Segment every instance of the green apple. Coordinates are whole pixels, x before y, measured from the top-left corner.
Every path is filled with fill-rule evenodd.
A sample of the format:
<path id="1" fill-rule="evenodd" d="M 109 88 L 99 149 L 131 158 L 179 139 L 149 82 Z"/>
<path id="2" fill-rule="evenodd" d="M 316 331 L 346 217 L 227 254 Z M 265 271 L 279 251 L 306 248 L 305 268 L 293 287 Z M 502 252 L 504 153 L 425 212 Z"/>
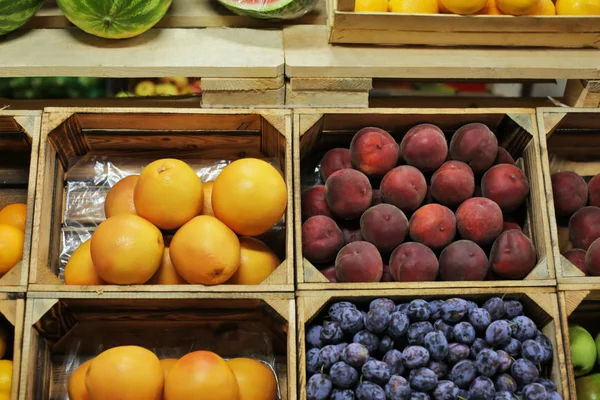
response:
<path id="1" fill-rule="evenodd" d="M 597 373 L 576 379 L 576 384 L 577 400 L 600 400 L 600 374 Z"/>
<path id="2" fill-rule="evenodd" d="M 596 362 L 597 355 L 596 344 L 592 336 L 586 329 L 578 325 L 569 325 L 569 334 L 572 362 L 575 376 L 578 377 L 588 374 L 593 368 Z"/>

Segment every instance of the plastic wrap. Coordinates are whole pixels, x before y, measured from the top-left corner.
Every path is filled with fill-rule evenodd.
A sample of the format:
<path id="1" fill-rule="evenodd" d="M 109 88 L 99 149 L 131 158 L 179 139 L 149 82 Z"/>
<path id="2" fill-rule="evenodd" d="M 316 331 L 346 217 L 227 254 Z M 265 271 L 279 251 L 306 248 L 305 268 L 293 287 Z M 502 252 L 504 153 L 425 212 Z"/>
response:
<path id="1" fill-rule="evenodd" d="M 64 279 L 64 269 L 73 252 L 84 242 L 90 238 L 95 228 L 105 219 L 104 204 L 106 196 L 111 187 L 127 176 L 139 174 L 145 166 L 157 159 L 156 157 L 133 157 L 100 155 L 89 153 L 72 165 L 66 174 L 65 189 L 65 205 L 62 232 L 61 249 L 58 272 L 59 278 Z M 215 160 L 178 158 L 193 167 L 203 182 L 214 180 L 226 166 L 234 160 Z M 277 255 L 282 260 L 286 258 L 285 251 L 285 223 L 283 218 L 267 232 L 258 238 L 266 243 Z M 282 171 L 279 159 L 275 158 L 263 158 L 280 171 Z"/>
<path id="2" fill-rule="evenodd" d="M 238 15 L 247 16 L 260 19 L 281 20 L 291 20 L 301 17 L 311 11 L 316 7 L 318 0 L 217 0 L 224 6 L 231 11 Z"/>

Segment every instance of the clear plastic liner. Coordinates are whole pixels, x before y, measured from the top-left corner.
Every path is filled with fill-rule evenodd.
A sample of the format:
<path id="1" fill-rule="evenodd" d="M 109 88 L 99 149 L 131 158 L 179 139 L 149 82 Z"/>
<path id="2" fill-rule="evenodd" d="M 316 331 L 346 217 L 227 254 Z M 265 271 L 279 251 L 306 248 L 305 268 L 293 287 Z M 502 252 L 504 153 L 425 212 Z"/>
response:
<path id="1" fill-rule="evenodd" d="M 157 159 L 157 157 L 151 157 L 108 155 L 99 155 L 92 152 L 76 161 L 69 169 L 65 177 L 65 207 L 62 228 L 61 253 L 59 259 L 59 278 L 64 279 L 64 269 L 73 252 L 84 242 L 89 239 L 97 226 L 106 219 L 104 209 L 104 204 L 106 196 L 111 187 L 125 177 L 140 173 L 145 166 Z M 212 160 L 177 157 L 195 169 L 198 175 L 203 182 L 214 180 L 226 166 L 234 160 Z M 285 259 L 285 223 L 283 218 L 270 230 L 258 238 L 266 243 L 277 255 L 281 260 Z M 275 158 L 263 158 L 280 171 L 282 171 L 279 159 Z"/>

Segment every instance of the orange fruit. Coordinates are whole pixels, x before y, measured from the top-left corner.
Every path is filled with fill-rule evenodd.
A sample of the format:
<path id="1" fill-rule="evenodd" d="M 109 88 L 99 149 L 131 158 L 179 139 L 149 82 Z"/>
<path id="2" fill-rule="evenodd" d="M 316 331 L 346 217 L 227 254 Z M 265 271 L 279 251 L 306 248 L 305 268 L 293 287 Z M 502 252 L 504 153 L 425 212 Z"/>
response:
<path id="1" fill-rule="evenodd" d="M 85 385 L 85 379 L 89 366 L 93 360 L 92 359 L 85 362 L 78 367 L 71 375 L 68 382 L 68 390 L 69 400 L 91 400 Z"/>
<path id="2" fill-rule="evenodd" d="M 74 251 L 65 267 L 64 274 L 64 280 L 67 285 L 101 285 L 106 284 L 98 274 L 92 260 L 90 248 L 91 244 L 91 238 L 83 243 Z"/>
<path id="3" fill-rule="evenodd" d="M 486 6 L 478 12 L 475 14 L 486 15 L 503 15 L 501 11 L 497 8 L 496 1 L 497 0 L 488 0 Z"/>
<path id="4" fill-rule="evenodd" d="M 11 400 L 11 393 L 9 392 L 0 392 L 0 400 Z"/>
<path id="5" fill-rule="evenodd" d="M 388 12 L 388 0 L 355 0 L 355 12 Z"/>
<path id="6" fill-rule="evenodd" d="M 465 15 L 475 14 L 486 6 L 487 0 L 440 0 L 440 2 L 444 7 L 454 14 Z"/>
<path id="7" fill-rule="evenodd" d="M 541 0 L 538 6 L 528 14 L 525 15 L 529 15 L 534 16 L 537 15 L 556 15 L 556 9 L 554 4 L 552 0 Z"/>
<path id="8" fill-rule="evenodd" d="M 163 254 L 162 261 L 158 269 L 154 275 L 148 283 L 151 284 L 168 285 L 187 284 L 187 282 L 178 274 L 173 265 L 170 256 L 170 252 L 168 247 L 165 246 Z"/>
<path id="9" fill-rule="evenodd" d="M 12 384 L 13 362 L 12 360 L 0 360 L 0 392 L 5 392 L 10 393 Z"/>
<path id="10" fill-rule="evenodd" d="M 287 189 L 286 184 L 278 170 L 265 161 L 252 158 L 246 158 L 235 161 L 223 169 L 215 181 L 212 196 L 212 203 L 215 216 L 239 235 L 250 236 L 257 236 L 269 230 L 275 223 L 281 219 L 285 211 L 287 203 Z"/>
<path id="11" fill-rule="evenodd" d="M 561 15 L 600 15 L 600 0 L 556 0 L 556 14 Z"/>
<path id="12" fill-rule="evenodd" d="M 219 355 L 209 351 L 195 351 L 184 356 L 173 366 L 168 375 L 165 382 L 165 400 L 190 400 L 194 399 L 211 400 L 239 400 L 239 388 L 236 377 L 226 361 L 222 359 Z"/>
<path id="13" fill-rule="evenodd" d="M 514 15 L 516 16 L 525 15 L 533 11 L 540 4 L 541 0 L 496 0 L 496 4 L 499 10 L 504 14 Z"/>
<path id="14" fill-rule="evenodd" d="M 439 13 L 450 14 L 452 14 L 452 12 L 443 5 L 442 0 L 438 0 L 438 3 Z"/>
<path id="15" fill-rule="evenodd" d="M 389 5 L 389 11 L 392 12 L 402 13 L 427 14 L 434 14 L 439 13 L 439 8 L 437 0 L 390 0 Z"/>
<path id="16" fill-rule="evenodd" d="M 105 206 L 104 206 L 106 218 L 121 214 L 136 214 L 136 211 L 134 203 L 134 191 L 139 179 L 139 175 L 131 175 L 122 179 L 113 186 L 109 191 L 105 199 Z"/>
<path id="17" fill-rule="evenodd" d="M 98 226 L 91 238 L 91 258 L 98 274 L 106 283 L 117 284 L 142 284 L 148 281 L 157 271 L 162 261 L 164 248 L 163 236 L 159 229 L 146 220 L 138 216 L 129 214 L 121 214 L 107 219 Z"/>
<path id="18" fill-rule="evenodd" d="M 4 207 L 0 212 L 0 224 L 6 224 L 11 225 L 21 230 L 21 231 L 25 231 L 26 222 L 27 214 L 27 205 L 19 203 L 17 204 L 11 204 Z"/>
<path id="19" fill-rule="evenodd" d="M 233 275 L 240 265 L 240 242 L 234 232 L 223 223 L 214 217 L 208 216 L 198 216 L 187 223 L 178 230 L 171 241 L 170 250 L 170 256 L 176 271 L 181 276 L 189 283 L 194 284 L 214 285 L 225 282 Z"/>
<path id="20" fill-rule="evenodd" d="M 165 379 L 169 372 L 178 361 L 178 359 L 174 358 L 165 358 L 167 359 L 162 359 L 160 360 L 161 366 L 163 370 Z"/>
<path id="21" fill-rule="evenodd" d="M 143 169 L 134 192 L 134 201 L 137 214 L 162 229 L 171 230 L 178 228 L 201 212 L 203 204 L 203 185 L 196 173 L 189 165 L 182 161 L 175 159 L 161 159 L 151 163 Z"/>
<path id="22" fill-rule="evenodd" d="M 268 366 L 261 362 L 253 359 L 245 358 L 235 358 L 227 361 L 229 366 L 235 374 L 238 384 L 240 393 L 239 400 L 273 400 L 277 399 L 277 382 L 274 373 Z"/>
<path id="23" fill-rule="evenodd" d="M 239 284 L 254 285 L 259 284 L 271 274 L 281 263 L 279 259 L 273 251 L 264 243 L 257 239 L 249 237 L 243 237 L 239 239 L 241 251 L 240 254 L 240 264 L 237 270 L 227 283 L 230 284 Z"/>
<path id="24" fill-rule="evenodd" d="M 113 400 L 117 399 L 126 400 L 161 400 L 164 384 L 164 373 L 159 360 L 153 352 L 138 346 L 120 346 L 105 351 L 96 357 L 89 366 L 85 380 L 86 387 L 92 400 Z"/>
<path id="25" fill-rule="evenodd" d="M 212 193 L 214 182 L 215 181 L 208 181 L 203 184 L 204 200 L 203 202 L 202 215 L 207 215 L 214 216 L 214 211 L 212 205 Z"/>
<path id="26" fill-rule="evenodd" d="M 22 258 L 24 245 L 24 235 L 23 231 L 11 225 L 4 224 L 0 224 L 0 275 L 3 275 L 12 269 L 15 265 L 19 263 Z"/>

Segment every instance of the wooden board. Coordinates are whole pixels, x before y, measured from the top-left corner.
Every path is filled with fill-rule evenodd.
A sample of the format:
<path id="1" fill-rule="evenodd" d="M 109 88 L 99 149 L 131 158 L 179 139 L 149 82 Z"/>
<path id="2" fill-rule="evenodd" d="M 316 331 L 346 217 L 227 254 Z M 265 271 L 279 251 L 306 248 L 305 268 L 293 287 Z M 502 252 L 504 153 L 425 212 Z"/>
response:
<path id="1" fill-rule="evenodd" d="M 200 29 L 153 29 L 138 37 L 123 41 L 112 41 L 92 36 L 78 30 L 56 29 L 41 29 L 14 32 L 1 39 L 2 56 L 0 63 L 0 77 L 39 76 L 87 76 L 119 78 L 177 76 L 252 78 L 275 78 L 283 74 L 284 60 L 281 30 L 226 29 L 222 28 Z"/>
<path id="2" fill-rule="evenodd" d="M 48 399 L 67 400 L 66 388 L 69 376 L 77 365 L 108 348 L 121 345 L 139 345 L 154 351 L 159 358 L 180 357 L 194 350 L 211 350 L 226 358 L 239 356 L 254 357 L 261 356 L 267 361 L 275 361 L 273 368 L 276 372 L 282 400 L 295 399 L 296 383 L 296 347 L 295 302 L 293 294 L 208 294 L 194 293 L 173 295 L 169 294 L 141 294 L 134 298 L 117 294 L 99 297 L 88 294 L 72 294 L 47 293 L 45 297 L 30 298 L 27 302 L 23 343 L 23 361 L 18 400 Z"/>
<path id="3" fill-rule="evenodd" d="M 7 333 L 6 352 L 2 360 L 12 360 L 13 364 L 12 375 L 12 383 L 10 393 L 11 399 L 16 399 L 19 391 L 19 381 L 22 362 L 21 362 L 25 305 L 24 295 L 21 293 L 0 293 L 0 326 L 3 331 Z"/>
<path id="4" fill-rule="evenodd" d="M 554 262 L 550 237 L 544 184 L 540 152 L 540 140 L 535 122 L 535 114 L 533 109 L 307 109 L 297 109 L 294 115 L 294 180 L 296 247 L 296 268 L 298 288 L 302 290 L 346 289 L 399 289 L 463 287 L 532 286 L 555 286 Z M 538 261 L 537 265 L 524 280 L 423 282 L 347 283 L 330 283 L 321 272 L 302 255 L 302 235 L 301 194 L 304 188 L 301 180 L 303 163 L 310 162 L 306 168 L 311 171 L 325 151 L 334 147 L 348 147 L 352 135 L 364 126 L 375 126 L 388 130 L 399 142 L 403 134 L 411 127 L 424 122 L 433 123 L 449 134 L 466 123 L 479 122 L 487 124 L 496 134 L 501 145 L 506 147 L 515 159 L 521 158 L 523 169 L 530 183 L 530 195 L 527 206 L 524 231 L 532 240 L 537 251 Z"/>
<path id="5" fill-rule="evenodd" d="M 299 399 L 306 399 L 306 339 L 305 335 L 306 325 L 318 317 L 321 312 L 326 312 L 327 306 L 336 301 L 344 300 L 356 302 L 368 306 L 368 302 L 376 298 L 384 297 L 389 298 L 397 302 L 407 302 L 418 298 L 435 299 L 457 297 L 467 298 L 477 302 L 495 296 L 499 296 L 505 299 L 517 299 L 523 302 L 526 314 L 536 322 L 546 336 L 552 341 L 554 353 L 550 377 L 555 383 L 558 391 L 566 400 L 568 392 L 563 344 L 557 298 L 554 288 L 509 288 L 498 287 L 494 288 L 480 289 L 475 288 L 469 289 L 414 289 L 401 291 L 393 290 L 382 290 L 375 292 L 371 290 L 341 291 L 303 291 L 297 298 L 298 324 L 298 371 Z"/>
<path id="6" fill-rule="evenodd" d="M 23 257 L 17 265 L 0 278 L 0 292 L 25 292 L 27 288 L 29 269 L 34 207 L 35 189 L 37 178 L 37 167 L 41 121 L 41 112 L 33 111 L 6 111 L 0 111 L 0 209 L 10 204 L 19 203 L 27 203 L 27 215 L 24 242 Z"/>
<path id="7" fill-rule="evenodd" d="M 223 7 L 215 0 L 175 0 L 166 15 L 157 23 L 156 28 L 191 28 L 214 27 L 274 28 L 282 26 L 284 22 L 277 22 L 241 16 L 236 15 Z M 53 0 L 45 1 L 43 6 L 30 21 L 26 24 L 25 28 L 64 28 L 72 26 Z M 325 1 L 319 1 L 315 10 L 300 18 L 293 21 L 294 24 L 324 25 L 326 22 Z"/>
<path id="8" fill-rule="evenodd" d="M 32 253 L 33 267 L 30 273 L 30 291 L 59 292 L 65 291 L 90 293 L 99 296 L 106 292 L 273 292 L 294 291 L 293 258 L 293 222 L 291 112 L 284 110 L 248 110 L 132 109 L 56 109 L 45 109 L 40 148 L 40 171 L 37 189 Z M 187 285 L 77 286 L 63 285 L 58 276 L 60 254 L 65 235 L 76 229 L 88 237 L 95 225 L 103 220 L 102 209 L 65 215 L 66 204 L 65 173 L 69 173 L 69 179 L 77 181 L 89 181 L 97 175 L 96 167 L 75 167 L 71 162 L 87 153 L 106 157 L 121 168 L 141 170 L 148 161 L 168 157 L 182 158 L 191 163 L 200 163 L 204 160 L 232 160 L 245 157 L 256 157 L 276 160 L 288 185 L 288 200 L 286 212 L 279 224 L 282 228 L 269 233 L 269 242 L 282 261 L 281 265 L 259 285 L 219 285 L 215 286 Z M 106 190 L 85 191 L 77 202 L 85 204 L 102 204 Z"/>
<path id="9" fill-rule="evenodd" d="M 594 49 L 488 49 L 407 47 L 403 48 L 356 46 L 332 46 L 327 43 L 327 27 L 317 26 L 291 26 L 284 29 L 286 75 L 291 78 L 322 78 L 326 77 L 341 78 L 381 78 L 482 79 L 571 79 L 600 79 L 600 52 Z"/>
<path id="10" fill-rule="evenodd" d="M 562 255 L 573 247 L 569 240 L 568 219 L 557 219 L 554 208 L 551 177 L 553 173 L 560 171 L 573 171 L 588 179 L 600 172 L 600 143 L 596 139 L 600 133 L 600 109 L 591 109 L 539 108 L 537 118 L 540 135 L 546 136 L 547 140 L 542 142 L 542 156 L 544 177 L 547 194 L 550 230 L 556 269 L 556 275 L 559 285 L 582 284 L 588 285 L 593 284 L 600 290 L 600 277 L 586 276 Z"/>

